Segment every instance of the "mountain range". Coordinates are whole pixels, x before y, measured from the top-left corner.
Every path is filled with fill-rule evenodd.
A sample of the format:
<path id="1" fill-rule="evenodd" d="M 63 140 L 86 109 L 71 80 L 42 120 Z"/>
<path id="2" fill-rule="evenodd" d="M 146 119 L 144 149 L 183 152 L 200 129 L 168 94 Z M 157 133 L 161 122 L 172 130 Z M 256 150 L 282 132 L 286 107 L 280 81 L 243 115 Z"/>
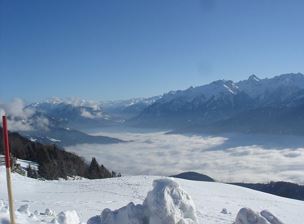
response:
<path id="1" fill-rule="evenodd" d="M 252 74 L 247 80 L 236 82 L 229 80 L 218 80 L 206 85 L 195 87 L 191 87 L 185 90 L 172 91 L 164 95 L 146 108 L 136 117 L 128 121 L 129 125 L 148 127 L 168 128 L 186 132 L 234 132 L 284 134 L 304 134 L 304 75 L 300 73 L 293 73 L 289 74 L 285 74 L 270 78 L 261 79 Z"/>
<path id="2" fill-rule="evenodd" d="M 300 73 L 290 73 L 268 78 L 261 79 L 254 75 L 245 80 L 236 82 L 229 80 L 218 80 L 205 85 L 190 88 L 183 90 L 171 91 L 162 95 L 148 98 L 139 98 L 117 101 L 99 102 L 77 99 L 65 99 L 55 98 L 44 101 L 26 105 L 26 109 L 33 111 L 30 118 L 33 129 L 20 132 L 25 136 L 46 143 L 55 143 L 63 146 L 81 143 L 118 143 L 122 141 L 104 136 L 98 137 L 85 134 L 87 130 L 96 129 L 111 126 L 128 126 L 144 128 L 157 128 L 171 130 L 175 132 L 189 133 L 198 132 L 215 133 L 232 132 L 278 134 L 304 135 L 304 75 Z"/>

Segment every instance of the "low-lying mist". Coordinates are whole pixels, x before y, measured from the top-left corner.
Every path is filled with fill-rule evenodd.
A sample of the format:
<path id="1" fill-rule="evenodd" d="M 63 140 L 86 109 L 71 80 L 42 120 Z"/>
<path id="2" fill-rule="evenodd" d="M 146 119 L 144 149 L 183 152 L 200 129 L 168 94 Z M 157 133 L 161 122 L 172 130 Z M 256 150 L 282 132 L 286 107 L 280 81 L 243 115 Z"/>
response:
<path id="1" fill-rule="evenodd" d="M 304 151 L 304 139 L 300 137 L 292 136 L 247 135 L 235 134 L 216 136 L 210 136 L 167 134 L 164 132 L 132 132 L 120 131 L 113 132 L 103 131 L 94 134 L 97 135 L 104 135 L 119 138 L 125 140 L 130 140 L 130 142 L 124 143 L 106 145 L 90 144 L 84 144 L 67 147 L 66 150 L 74 152 L 84 157 L 89 161 L 92 157 L 96 157 L 98 161 L 107 167 L 125 175 L 171 175 L 186 171 L 194 171 L 209 175 L 219 181 L 232 182 L 263 182 L 283 180 L 304 184 L 304 165 L 303 161 Z"/>

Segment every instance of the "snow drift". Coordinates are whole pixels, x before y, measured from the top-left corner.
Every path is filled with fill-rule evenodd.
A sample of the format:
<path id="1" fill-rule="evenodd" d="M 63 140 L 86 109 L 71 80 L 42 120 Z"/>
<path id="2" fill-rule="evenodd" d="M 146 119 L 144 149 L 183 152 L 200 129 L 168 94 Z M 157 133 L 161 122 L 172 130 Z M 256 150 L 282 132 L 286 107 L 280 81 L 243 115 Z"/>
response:
<path id="1" fill-rule="evenodd" d="M 180 188 L 178 184 L 170 179 L 161 179 L 153 181 L 153 190 L 148 193 L 147 196 L 142 205 L 135 205 L 131 203 L 115 211 L 108 209 L 103 210 L 100 216 L 95 216 L 88 221 L 88 224 L 143 224 L 147 223 L 152 224 L 197 224 L 196 210 L 193 202 L 190 196 Z"/>
<path id="2" fill-rule="evenodd" d="M 284 224 L 280 220 L 271 213 L 269 211 L 265 210 L 261 211 L 260 213 L 256 213 L 256 212 L 248 208 L 242 208 L 238 213 L 237 217 L 236 218 L 235 224 Z"/>
<path id="3" fill-rule="evenodd" d="M 80 222 L 77 212 L 73 210 L 74 211 L 68 211 L 62 212 L 57 215 L 56 219 L 53 220 L 52 223 L 59 224 L 80 224 Z"/>

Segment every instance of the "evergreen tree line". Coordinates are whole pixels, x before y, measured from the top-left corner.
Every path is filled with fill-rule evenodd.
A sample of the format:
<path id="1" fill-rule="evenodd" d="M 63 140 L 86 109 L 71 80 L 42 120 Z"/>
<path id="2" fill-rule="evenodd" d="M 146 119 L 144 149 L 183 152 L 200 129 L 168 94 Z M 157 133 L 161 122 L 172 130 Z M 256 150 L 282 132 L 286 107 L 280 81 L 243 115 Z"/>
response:
<path id="1" fill-rule="evenodd" d="M 109 170 L 105 167 L 103 165 L 99 165 L 96 159 L 92 158 L 91 164 L 86 163 L 84 159 L 73 153 L 67 152 L 60 148 L 55 145 L 45 145 L 37 142 L 33 142 L 23 137 L 17 133 L 9 133 L 10 142 L 11 154 L 14 157 L 25 160 L 36 162 L 39 166 L 38 172 L 36 172 L 30 167 L 28 167 L 28 175 L 35 178 L 40 177 L 44 178 L 48 180 L 52 180 L 60 178 L 66 178 L 70 176 L 78 176 L 93 179 L 109 178 L 117 176 L 115 172 Z M 0 153 L 4 155 L 3 143 L 2 128 L 0 128 Z"/>

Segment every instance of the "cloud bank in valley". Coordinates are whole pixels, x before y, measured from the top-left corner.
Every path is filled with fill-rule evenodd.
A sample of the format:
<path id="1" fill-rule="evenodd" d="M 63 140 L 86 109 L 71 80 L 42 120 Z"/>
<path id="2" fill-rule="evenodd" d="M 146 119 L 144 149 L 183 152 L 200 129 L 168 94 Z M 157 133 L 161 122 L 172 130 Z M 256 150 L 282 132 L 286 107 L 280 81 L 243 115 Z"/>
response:
<path id="1" fill-rule="evenodd" d="M 79 154 L 89 160 L 93 157 L 97 158 L 99 162 L 103 164 L 109 168 L 120 172 L 124 175 L 140 175 L 144 174 L 155 175 L 171 175 L 186 171 L 196 171 L 209 175 L 214 178 L 221 181 L 231 181 L 262 182 L 281 180 L 304 183 L 303 165 L 304 147 L 304 140 L 299 137 L 289 136 L 238 135 L 212 136 L 188 136 L 175 134 L 169 135 L 162 132 L 140 133 L 123 132 L 119 133 L 103 132 L 97 134 L 121 138 L 121 139 L 133 141 L 126 143 L 106 145 L 88 144 L 77 145 L 68 147 L 67 150 Z"/>

